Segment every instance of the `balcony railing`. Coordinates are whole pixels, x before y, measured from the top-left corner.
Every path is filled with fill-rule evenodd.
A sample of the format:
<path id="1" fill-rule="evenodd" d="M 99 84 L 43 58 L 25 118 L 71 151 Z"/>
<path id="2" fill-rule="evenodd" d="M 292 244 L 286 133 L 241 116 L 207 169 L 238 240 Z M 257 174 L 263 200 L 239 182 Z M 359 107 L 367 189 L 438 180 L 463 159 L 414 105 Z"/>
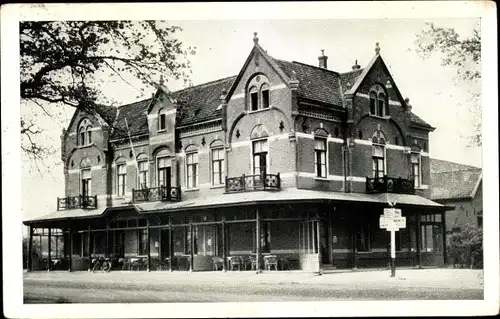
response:
<path id="1" fill-rule="evenodd" d="M 248 175 L 243 175 L 240 177 L 227 177 L 225 187 L 226 193 L 241 192 L 263 190 L 281 190 L 281 182 L 279 173 L 277 174 L 270 174 Z"/>
<path id="2" fill-rule="evenodd" d="M 78 196 L 72 196 L 57 198 L 57 210 L 64 210 L 81 208 L 86 209 L 97 209 L 97 195 L 91 196 L 86 196 L 80 195 Z"/>
<path id="3" fill-rule="evenodd" d="M 390 193 L 411 194 L 415 194 L 414 180 L 399 178 L 394 178 L 385 176 L 383 177 L 372 178 L 366 177 L 366 193 Z"/>
<path id="4" fill-rule="evenodd" d="M 181 190 L 180 186 L 177 187 L 161 186 L 159 187 L 148 188 L 142 189 L 133 189 L 133 193 L 132 202 L 151 201 L 181 201 Z"/>

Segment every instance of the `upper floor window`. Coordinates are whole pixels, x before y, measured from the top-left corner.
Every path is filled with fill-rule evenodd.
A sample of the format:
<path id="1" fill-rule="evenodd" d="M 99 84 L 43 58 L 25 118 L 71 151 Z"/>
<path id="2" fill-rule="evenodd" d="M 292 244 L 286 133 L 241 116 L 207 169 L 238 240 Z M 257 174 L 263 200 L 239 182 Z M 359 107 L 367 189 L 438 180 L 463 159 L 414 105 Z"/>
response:
<path id="1" fill-rule="evenodd" d="M 158 115 L 158 129 L 159 131 L 164 130 L 166 130 L 166 119 L 165 108 L 164 110 L 163 108 L 159 110 Z"/>
<path id="2" fill-rule="evenodd" d="M 198 155 L 197 150 L 193 147 L 188 147 L 186 150 L 186 155 L 187 187 L 189 189 L 196 188 L 198 183 Z"/>
<path id="3" fill-rule="evenodd" d="M 258 175 L 267 173 L 267 163 L 268 147 L 268 143 L 267 139 L 262 139 L 264 140 L 253 141 L 252 145 L 253 151 L 253 174 Z"/>
<path id="4" fill-rule="evenodd" d="M 91 196 L 91 163 L 89 159 L 85 157 L 81 160 L 80 164 L 81 172 L 81 181 L 80 185 L 81 193 L 82 196 Z"/>
<path id="5" fill-rule="evenodd" d="M 248 109 L 252 111 L 256 111 L 261 109 L 265 109 L 269 108 L 270 104 L 270 90 L 269 81 L 266 76 L 262 75 L 263 74 L 258 74 L 252 78 L 248 85 L 248 95 L 247 99 L 249 104 Z"/>
<path id="6" fill-rule="evenodd" d="M 421 171 L 420 158 L 420 154 L 418 153 L 411 153 L 411 164 L 412 178 L 414 181 L 414 186 L 416 187 L 420 187 L 421 185 Z"/>
<path id="7" fill-rule="evenodd" d="M 144 154 L 140 154 L 137 159 L 138 163 L 138 188 L 140 189 L 144 189 L 148 188 L 148 169 L 149 171 L 148 159 L 146 155 Z"/>
<path id="8" fill-rule="evenodd" d="M 385 146 L 386 140 L 384 134 L 379 130 L 374 133 L 372 140 L 373 147 L 372 152 L 372 164 L 373 176 L 374 178 L 381 177 L 385 176 Z"/>
<path id="9" fill-rule="evenodd" d="M 212 185 L 219 185 L 224 184 L 224 177 L 225 179 L 224 172 L 225 168 L 224 167 L 224 148 L 222 147 L 211 148 L 212 164 Z"/>
<path id="10" fill-rule="evenodd" d="M 123 163 L 117 165 L 117 181 L 118 179 L 117 186 L 117 192 L 118 196 L 125 196 L 126 192 L 126 165 L 127 164 Z"/>
<path id="11" fill-rule="evenodd" d="M 81 122 L 78 129 L 78 145 L 81 146 L 90 145 L 92 142 L 92 126 L 91 122 L 87 119 L 85 119 L 81 121 Z"/>
<path id="12" fill-rule="evenodd" d="M 387 101 L 387 96 L 384 89 L 381 85 L 375 84 L 370 90 L 370 114 L 381 117 L 386 116 L 389 114 L 388 106 Z"/>
<path id="13" fill-rule="evenodd" d="M 326 139 L 324 138 L 315 138 L 314 140 L 315 158 L 315 163 L 316 177 L 319 177 L 326 178 L 327 174 L 326 165 Z"/>

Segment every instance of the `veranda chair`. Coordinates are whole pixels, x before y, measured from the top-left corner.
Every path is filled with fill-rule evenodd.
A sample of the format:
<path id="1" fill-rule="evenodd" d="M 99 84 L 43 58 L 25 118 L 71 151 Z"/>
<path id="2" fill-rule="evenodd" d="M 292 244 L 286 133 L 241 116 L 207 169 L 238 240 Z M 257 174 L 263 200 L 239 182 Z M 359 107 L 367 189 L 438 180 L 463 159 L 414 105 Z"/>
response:
<path id="1" fill-rule="evenodd" d="M 239 271 L 241 271 L 242 261 L 241 257 L 237 256 L 232 256 L 228 257 L 228 258 L 230 269 L 231 271 L 235 269 L 237 265 Z"/>
<path id="2" fill-rule="evenodd" d="M 270 256 L 266 256 L 264 261 L 265 267 L 265 269 L 269 271 L 273 266 L 275 271 L 279 270 L 278 269 L 278 260 L 277 256 L 273 255 L 268 255 Z"/>
<path id="3" fill-rule="evenodd" d="M 211 260 L 213 260 L 213 270 L 216 271 L 225 269 L 223 264 L 224 262 L 223 258 L 219 257 L 215 257 Z"/>
<path id="4" fill-rule="evenodd" d="M 252 271 L 257 270 L 257 258 L 254 256 L 250 256 L 248 257 L 249 259 L 249 263 Z"/>

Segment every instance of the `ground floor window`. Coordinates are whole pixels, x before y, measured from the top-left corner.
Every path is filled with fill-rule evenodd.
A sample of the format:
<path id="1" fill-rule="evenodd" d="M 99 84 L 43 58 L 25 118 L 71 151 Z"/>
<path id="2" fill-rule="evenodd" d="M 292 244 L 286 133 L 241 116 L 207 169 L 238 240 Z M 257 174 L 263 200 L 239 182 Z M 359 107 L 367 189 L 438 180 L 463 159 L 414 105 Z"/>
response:
<path id="1" fill-rule="evenodd" d="M 358 252 L 359 251 L 370 251 L 371 249 L 371 235 L 370 228 L 367 226 L 360 226 L 357 231 L 356 234 L 357 238 L 356 243 Z"/>
<path id="2" fill-rule="evenodd" d="M 146 255 L 147 253 L 148 248 L 147 235 L 147 230 L 145 229 L 140 229 L 138 232 L 138 254 L 141 255 Z"/>

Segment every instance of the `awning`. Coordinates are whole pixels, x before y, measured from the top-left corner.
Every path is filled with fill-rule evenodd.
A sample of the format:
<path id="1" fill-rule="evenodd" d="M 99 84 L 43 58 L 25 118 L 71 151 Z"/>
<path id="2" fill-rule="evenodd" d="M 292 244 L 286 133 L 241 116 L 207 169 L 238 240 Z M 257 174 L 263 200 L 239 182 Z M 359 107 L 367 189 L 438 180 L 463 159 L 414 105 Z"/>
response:
<path id="1" fill-rule="evenodd" d="M 23 223 L 26 224 L 31 224 L 36 222 L 53 221 L 69 219 L 86 218 L 92 218 L 101 216 L 106 211 L 106 207 L 102 208 L 96 209 L 77 209 L 63 210 L 57 211 L 29 220 L 24 220 Z"/>
<path id="2" fill-rule="evenodd" d="M 388 202 L 396 202 L 396 207 L 401 206 L 413 206 L 425 208 L 432 208 L 444 210 L 448 210 L 448 207 L 417 195 L 385 193 L 381 194 L 350 193 L 318 191 L 292 188 L 288 188 L 281 191 L 262 191 L 235 193 L 224 194 L 172 203 L 173 202 L 147 202 L 134 205 L 140 213 L 153 213 L 163 211 L 179 211 L 197 208 L 209 208 L 235 206 L 239 206 L 251 204 L 274 204 L 288 202 L 323 202 L 327 201 L 340 202 L 353 202 L 375 203 L 384 204 Z"/>

